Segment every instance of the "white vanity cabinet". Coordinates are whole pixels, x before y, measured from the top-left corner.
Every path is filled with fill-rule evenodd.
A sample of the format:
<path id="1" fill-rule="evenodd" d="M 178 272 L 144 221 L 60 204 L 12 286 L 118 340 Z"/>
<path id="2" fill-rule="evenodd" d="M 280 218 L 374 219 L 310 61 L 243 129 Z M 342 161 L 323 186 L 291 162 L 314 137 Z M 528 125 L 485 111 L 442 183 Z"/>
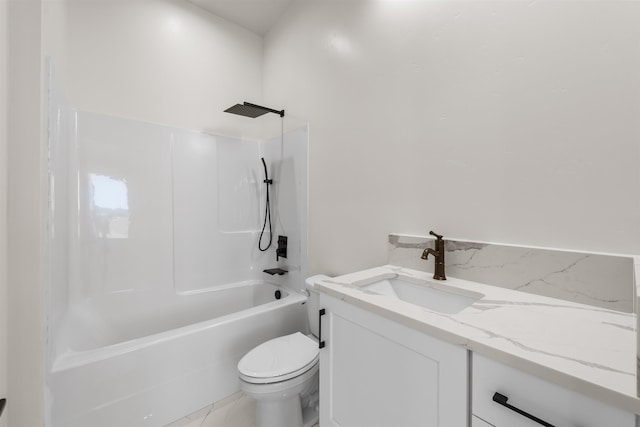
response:
<path id="1" fill-rule="evenodd" d="M 320 423 L 321 427 L 412 427 L 416 426 L 435 427 L 468 426 L 468 351 L 462 347 L 445 342 L 398 323 L 325 294 L 320 295 L 320 308 L 325 310 L 321 320 L 321 340 L 325 345 L 320 351 Z"/>
<path id="2" fill-rule="evenodd" d="M 472 353 L 472 427 L 489 425 L 497 427 L 539 427 L 544 426 L 567 427 L 635 427 L 635 415 L 569 390 L 480 355 Z M 497 392 L 496 398 L 512 408 L 494 402 L 494 396 Z M 539 420 L 533 420 L 516 410 L 523 411 Z"/>

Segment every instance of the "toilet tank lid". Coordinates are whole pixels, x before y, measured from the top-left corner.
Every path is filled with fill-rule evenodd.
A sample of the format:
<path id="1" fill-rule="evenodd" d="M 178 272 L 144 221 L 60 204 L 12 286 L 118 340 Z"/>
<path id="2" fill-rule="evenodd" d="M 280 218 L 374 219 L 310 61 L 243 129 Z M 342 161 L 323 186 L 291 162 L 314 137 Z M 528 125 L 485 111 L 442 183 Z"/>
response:
<path id="1" fill-rule="evenodd" d="M 299 332 L 293 334 L 276 338 L 268 341 L 259 345 L 250 351 L 242 358 L 238 364 L 238 371 L 243 375 L 256 378 L 267 378 L 283 376 L 301 369 L 310 364 L 317 357 L 319 352 L 317 342 Z"/>

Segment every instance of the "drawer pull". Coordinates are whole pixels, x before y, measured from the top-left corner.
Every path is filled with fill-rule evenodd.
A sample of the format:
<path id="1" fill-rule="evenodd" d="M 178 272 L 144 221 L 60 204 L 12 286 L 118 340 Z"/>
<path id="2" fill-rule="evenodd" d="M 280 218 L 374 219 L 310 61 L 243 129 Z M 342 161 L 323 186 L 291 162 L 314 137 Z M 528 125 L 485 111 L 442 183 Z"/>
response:
<path id="1" fill-rule="evenodd" d="M 516 412 L 521 415 L 546 427 L 554 427 L 553 425 L 542 420 L 518 408 L 507 403 L 508 397 L 501 394 L 496 391 L 493 396 L 493 401 L 511 410 Z"/>

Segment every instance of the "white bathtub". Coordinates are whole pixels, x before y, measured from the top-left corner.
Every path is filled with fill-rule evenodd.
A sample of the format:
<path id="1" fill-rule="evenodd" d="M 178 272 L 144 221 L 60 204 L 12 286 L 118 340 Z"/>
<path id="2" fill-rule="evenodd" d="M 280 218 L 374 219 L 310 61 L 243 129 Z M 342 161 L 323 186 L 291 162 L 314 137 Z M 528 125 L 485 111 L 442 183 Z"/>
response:
<path id="1" fill-rule="evenodd" d="M 143 293 L 113 294 L 98 301 L 89 301 L 71 311 L 57 337 L 58 347 L 48 380 L 49 427 L 130 427 L 163 426 L 238 391 L 237 362 L 248 350 L 267 339 L 301 330 L 306 327 L 306 296 L 268 284 L 252 281 L 232 285 L 201 293 L 185 295 L 154 295 L 153 299 Z M 275 294 L 279 289 L 282 299 L 276 299 Z"/>

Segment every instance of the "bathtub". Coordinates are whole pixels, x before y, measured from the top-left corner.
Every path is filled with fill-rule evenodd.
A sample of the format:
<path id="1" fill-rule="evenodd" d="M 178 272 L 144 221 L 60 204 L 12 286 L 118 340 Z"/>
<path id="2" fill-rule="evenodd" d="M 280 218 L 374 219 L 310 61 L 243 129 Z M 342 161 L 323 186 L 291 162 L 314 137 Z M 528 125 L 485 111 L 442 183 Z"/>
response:
<path id="1" fill-rule="evenodd" d="M 266 283 L 249 281 L 188 295 L 164 294 L 151 296 L 142 292 L 111 294 L 96 301 L 89 300 L 71 310 L 57 334 L 54 362 L 48 375 L 47 387 L 48 427 L 161 427 L 238 391 L 239 385 L 236 367 L 239 360 L 248 350 L 265 340 L 306 328 L 306 296 Z"/>

